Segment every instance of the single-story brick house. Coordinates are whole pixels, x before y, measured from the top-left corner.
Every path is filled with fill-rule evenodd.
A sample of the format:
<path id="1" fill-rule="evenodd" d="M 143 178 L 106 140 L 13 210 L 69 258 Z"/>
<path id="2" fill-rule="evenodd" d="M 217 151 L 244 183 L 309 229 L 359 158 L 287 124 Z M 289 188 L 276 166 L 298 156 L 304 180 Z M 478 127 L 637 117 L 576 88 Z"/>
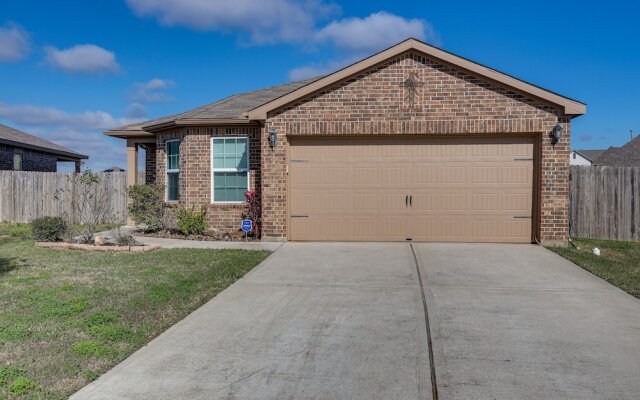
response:
<path id="1" fill-rule="evenodd" d="M 248 189 L 259 192 L 262 206 L 262 235 L 264 240 L 297 240 L 524 242 L 563 244 L 568 240 L 568 206 L 570 127 L 572 118 L 586 113 L 586 105 L 411 38 L 386 50 L 326 76 L 236 95 L 190 111 L 105 132 L 127 140 L 129 175 L 135 178 L 138 145 L 147 148 L 146 179 L 166 185 L 166 201 L 190 207 L 206 205 L 209 226 L 237 231 L 243 208 L 243 192 Z"/>
<path id="2" fill-rule="evenodd" d="M 5 125 L 0 124 L 0 170 L 30 171 L 51 172 L 57 172 L 57 162 L 74 162 L 76 172 L 80 172 L 81 162 L 89 157 L 67 148 L 45 140 L 35 136 L 18 130 Z"/>

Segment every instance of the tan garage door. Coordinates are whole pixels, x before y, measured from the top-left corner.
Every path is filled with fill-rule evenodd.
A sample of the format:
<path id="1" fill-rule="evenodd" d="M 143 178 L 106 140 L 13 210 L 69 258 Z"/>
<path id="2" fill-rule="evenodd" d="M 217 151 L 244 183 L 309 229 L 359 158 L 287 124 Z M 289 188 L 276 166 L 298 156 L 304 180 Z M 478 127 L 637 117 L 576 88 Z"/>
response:
<path id="1" fill-rule="evenodd" d="M 293 240 L 402 241 L 409 239 L 416 241 L 531 242 L 533 191 L 533 141 L 531 137 L 475 138 L 453 137 L 380 137 L 376 138 L 292 138 L 289 159 L 289 238 Z"/>

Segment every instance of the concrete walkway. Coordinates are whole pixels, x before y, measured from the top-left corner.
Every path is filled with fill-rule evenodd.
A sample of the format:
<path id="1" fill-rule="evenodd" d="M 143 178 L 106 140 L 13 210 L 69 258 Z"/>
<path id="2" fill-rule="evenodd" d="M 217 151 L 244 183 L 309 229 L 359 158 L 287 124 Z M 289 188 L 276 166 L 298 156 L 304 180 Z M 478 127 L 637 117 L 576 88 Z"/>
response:
<path id="1" fill-rule="evenodd" d="M 163 248 L 176 248 L 221 249 L 234 249 L 257 250 L 262 250 L 275 251 L 284 244 L 280 242 L 274 242 L 250 241 L 246 242 L 232 241 L 201 241 L 191 240 L 171 239 L 157 238 L 141 236 L 133 236 L 137 241 L 146 244 L 156 244 Z"/>
<path id="2" fill-rule="evenodd" d="M 350 244 L 290 243 L 284 245 L 263 264 L 100 378 L 74 395 L 75 399 L 431 399 L 426 330 L 422 301 L 411 249 L 405 244 Z"/>
<path id="3" fill-rule="evenodd" d="M 453 244 L 415 244 L 426 290 L 436 367 L 437 383 L 441 399 L 640 399 L 640 301 L 540 246 L 526 245 Z"/>

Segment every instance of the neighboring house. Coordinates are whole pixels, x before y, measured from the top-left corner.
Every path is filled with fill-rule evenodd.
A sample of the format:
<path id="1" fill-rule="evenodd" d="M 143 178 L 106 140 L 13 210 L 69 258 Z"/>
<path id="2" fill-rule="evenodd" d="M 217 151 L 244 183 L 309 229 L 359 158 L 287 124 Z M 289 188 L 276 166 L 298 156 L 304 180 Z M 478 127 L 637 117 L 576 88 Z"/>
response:
<path id="1" fill-rule="evenodd" d="M 324 77 L 239 94 L 187 112 L 108 131 L 107 135 L 127 139 L 129 183 L 135 182 L 138 145 L 146 146 L 146 158 L 147 180 L 165 185 L 167 205 L 178 204 L 191 208 L 205 206 L 210 227 L 238 231 L 243 210 L 244 190 L 257 190 L 262 203 L 262 240 L 285 240 L 527 242 L 537 240 L 549 244 L 567 244 L 568 234 L 568 192 L 571 119 L 585 113 L 586 105 L 413 39 L 408 40 Z"/>
<path id="2" fill-rule="evenodd" d="M 591 166 L 598 165 L 597 161 L 604 151 L 605 150 L 573 150 L 570 155 L 570 165 Z"/>
<path id="3" fill-rule="evenodd" d="M 115 166 L 114 166 L 104 170 L 102 171 L 106 173 L 119 172 L 125 172 L 125 170 L 119 167 Z"/>
<path id="4" fill-rule="evenodd" d="M 81 161 L 88 158 L 87 156 L 73 151 L 67 148 L 4 125 L 0 124 L 0 170 L 13 170 L 32 171 L 53 172 L 57 172 L 57 162 L 74 162 L 76 172 L 80 172 Z"/>
<path id="5" fill-rule="evenodd" d="M 610 147 L 602 153 L 598 159 L 597 164 L 601 166 L 635 167 L 640 167 L 640 136 L 632 139 L 624 145 L 620 147 Z"/>

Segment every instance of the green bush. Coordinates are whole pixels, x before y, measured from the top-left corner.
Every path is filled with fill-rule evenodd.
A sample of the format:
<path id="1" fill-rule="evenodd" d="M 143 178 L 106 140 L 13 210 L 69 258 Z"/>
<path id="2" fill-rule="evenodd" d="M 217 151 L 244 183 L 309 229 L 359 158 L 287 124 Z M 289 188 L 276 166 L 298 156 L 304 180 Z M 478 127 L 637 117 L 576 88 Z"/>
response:
<path id="1" fill-rule="evenodd" d="M 180 232 L 184 235 L 191 235 L 189 234 L 201 235 L 206 233 L 206 224 L 205 217 L 206 211 L 203 206 L 200 211 L 190 210 L 179 206 L 176 211 L 176 222 Z"/>
<path id="2" fill-rule="evenodd" d="M 153 231 L 158 231 L 165 228 L 164 219 L 164 203 L 163 199 L 164 193 L 164 186 L 156 184 L 149 185 L 134 185 L 130 187 L 128 193 L 131 201 L 128 207 L 129 214 L 136 224 L 142 224 L 146 225 L 148 230 Z"/>
<path id="3" fill-rule="evenodd" d="M 53 242 L 60 241 L 64 238 L 68 231 L 66 223 L 60 217 L 44 217 L 33 220 L 31 224 L 32 226 L 32 236 L 34 240 L 41 242 Z"/>

